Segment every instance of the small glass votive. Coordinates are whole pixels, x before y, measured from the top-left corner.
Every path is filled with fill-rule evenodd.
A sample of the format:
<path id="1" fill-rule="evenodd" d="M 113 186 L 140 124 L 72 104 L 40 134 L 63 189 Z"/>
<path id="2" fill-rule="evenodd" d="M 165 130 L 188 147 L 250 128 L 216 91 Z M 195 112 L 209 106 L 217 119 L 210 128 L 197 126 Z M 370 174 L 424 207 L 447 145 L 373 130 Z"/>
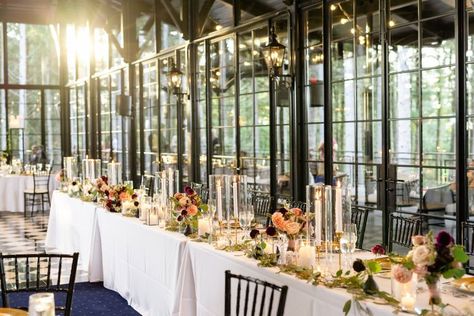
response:
<path id="1" fill-rule="evenodd" d="M 417 293 L 416 293 L 418 274 L 410 272 L 400 264 L 392 264 L 391 271 L 391 291 L 394 298 L 400 301 L 400 305 L 403 311 L 414 311 L 415 306 L 416 302 Z M 397 281 L 399 280 L 403 280 L 403 282 Z"/>
<path id="2" fill-rule="evenodd" d="M 30 295 L 29 300 L 28 316 L 55 316 L 55 308 L 54 293 L 38 293 L 36 294 Z"/>
<path id="3" fill-rule="evenodd" d="M 140 198 L 139 209 L 139 219 L 144 222 L 147 223 L 148 216 L 152 207 L 152 198 L 148 196 L 145 195 Z"/>

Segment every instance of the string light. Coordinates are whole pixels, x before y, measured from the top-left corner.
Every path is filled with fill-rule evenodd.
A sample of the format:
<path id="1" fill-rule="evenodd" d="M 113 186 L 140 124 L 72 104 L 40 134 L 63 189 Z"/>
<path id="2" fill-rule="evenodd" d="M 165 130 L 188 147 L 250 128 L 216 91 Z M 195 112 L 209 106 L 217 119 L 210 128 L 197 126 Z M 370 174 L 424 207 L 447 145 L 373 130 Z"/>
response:
<path id="1" fill-rule="evenodd" d="M 332 11 L 335 11 L 337 9 L 336 5 L 332 4 L 330 7 L 331 12 Z"/>
<path id="2" fill-rule="evenodd" d="M 388 24 L 389 24 L 389 27 L 394 27 L 395 26 L 395 22 L 392 20 L 390 20 Z"/>

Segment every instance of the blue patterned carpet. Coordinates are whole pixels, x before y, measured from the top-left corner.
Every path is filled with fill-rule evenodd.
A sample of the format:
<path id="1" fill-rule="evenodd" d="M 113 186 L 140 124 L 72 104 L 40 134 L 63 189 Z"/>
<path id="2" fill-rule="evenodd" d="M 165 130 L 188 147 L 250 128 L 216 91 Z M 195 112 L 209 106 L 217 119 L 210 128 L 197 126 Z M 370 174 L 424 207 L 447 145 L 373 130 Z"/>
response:
<path id="1" fill-rule="evenodd" d="M 72 308 L 72 316 L 100 316 L 105 315 L 112 316 L 132 316 L 141 315 L 126 303 L 127 302 L 117 293 L 104 288 L 102 282 L 96 283 L 76 283 Z M 19 294 L 9 294 L 11 307 L 20 306 L 28 306 L 29 293 L 23 293 Z"/>

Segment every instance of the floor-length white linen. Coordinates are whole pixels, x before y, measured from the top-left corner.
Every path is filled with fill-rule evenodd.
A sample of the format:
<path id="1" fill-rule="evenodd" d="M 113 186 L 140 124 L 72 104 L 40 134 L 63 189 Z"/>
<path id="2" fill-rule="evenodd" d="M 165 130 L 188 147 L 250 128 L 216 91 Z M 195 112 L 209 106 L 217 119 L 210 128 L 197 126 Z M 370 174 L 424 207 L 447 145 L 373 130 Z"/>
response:
<path id="1" fill-rule="evenodd" d="M 185 268 L 181 279 L 183 288 L 179 315 L 218 316 L 222 315 L 224 310 L 225 276 L 225 270 L 229 270 L 233 273 L 253 277 L 279 285 L 285 285 L 289 287 L 285 311 L 285 315 L 309 316 L 314 315 L 343 315 L 342 308 L 347 300 L 351 298 L 350 294 L 341 289 L 331 289 L 321 286 L 315 286 L 292 276 L 278 272 L 276 268 L 271 269 L 258 267 L 256 261 L 248 258 L 243 255 L 237 256 L 233 253 L 229 253 L 222 251 L 217 251 L 207 244 L 188 242 Z M 393 315 L 392 307 L 376 305 L 369 303 L 369 307 L 374 315 Z M 350 315 L 356 315 L 354 307 Z M 186 290 L 194 287 L 193 291 Z"/>
<path id="2" fill-rule="evenodd" d="M 31 189 L 34 187 L 33 176 L 19 175 L 4 175 L 0 177 L 0 211 L 20 212 L 24 212 L 24 196 L 23 194 L 26 189 Z M 51 177 L 50 182 L 50 196 L 57 185 L 53 177 Z M 38 206 L 36 206 L 36 210 L 38 210 Z"/>
<path id="3" fill-rule="evenodd" d="M 104 276 L 104 286 L 117 292 L 128 301 L 128 303 L 142 315 L 172 315 L 176 299 L 179 272 L 182 264 L 185 247 L 187 242 L 185 236 L 160 229 L 155 226 L 146 226 L 136 218 L 128 218 L 118 214 L 108 212 L 102 209 L 98 209 L 98 221 L 100 233 Z"/>
<path id="4" fill-rule="evenodd" d="M 89 281 L 102 281 L 102 263 L 100 247 L 100 239 L 98 232 L 96 214 L 97 212 L 95 204 L 88 202 L 84 202 L 79 199 L 70 198 L 67 194 L 54 190 L 48 225 L 48 229 L 46 239 L 46 247 L 49 251 L 65 253 L 79 252 L 79 268 L 83 271 L 88 271 Z"/>

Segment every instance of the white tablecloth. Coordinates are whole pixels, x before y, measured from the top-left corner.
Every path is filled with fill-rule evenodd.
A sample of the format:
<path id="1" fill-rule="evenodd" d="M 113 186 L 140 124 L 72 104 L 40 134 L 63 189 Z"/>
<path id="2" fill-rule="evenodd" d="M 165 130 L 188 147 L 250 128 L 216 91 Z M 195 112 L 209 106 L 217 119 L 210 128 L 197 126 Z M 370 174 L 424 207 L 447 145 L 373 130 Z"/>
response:
<path id="1" fill-rule="evenodd" d="M 104 286 L 119 293 L 136 310 L 143 315 L 171 315 L 179 303 L 175 301 L 178 297 L 177 292 L 178 277 L 183 260 L 184 251 L 187 241 L 186 237 L 180 234 L 162 230 L 155 226 L 146 226 L 136 218 L 128 218 L 118 214 L 108 212 L 99 208 L 97 214 L 101 240 L 104 280 Z"/>
<path id="2" fill-rule="evenodd" d="M 24 197 L 23 192 L 27 189 L 32 189 L 34 186 L 33 180 L 33 176 L 15 175 L 5 175 L 0 177 L 0 211 L 20 212 L 24 212 Z M 50 183 L 50 190 L 51 194 L 57 186 L 55 179 L 51 176 Z"/>
<path id="3" fill-rule="evenodd" d="M 292 276 L 278 272 L 277 268 L 262 268 L 257 266 L 257 262 L 242 255 L 215 250 L 208 244 L 189 242 L 187 248 L 187 252 L 181 278 L 181 288 L 180 309 L 178 315 L 219 316 L 223 314 L 224 308 L 225 278 L 225 270 L 229 270 L 233 273 L 253 277 L 279 285 L 287 285 L 289 289 L 284 314 L 290 316 L 295 315 L 301 316 L 320 315 L 343 315 L 342 309 L 345 303 L 351 298 L 351 294 L 342 289 L 331 289 L 321 286 L 315 286 Z M 362 301 L 362 305 L 370 310 L 373 315 L 384 315 L 389 316 L 393 315 L 393 308 L 389 306 L 379 305 L 370 302 Z M 442 295 L 446 302 L 458 307 L 466 306 L 469 302 L 465 299 Z M 390 279 L 375 278 L 380 289 L 390 293 Z M 427 308 L 428 301 L 427 290 L 417 301 L 423 308 Z M 357 253 L 357 257 L 371 257 L 370 253 Z M 359 315 L 353 303 L 350 315 Z M 399 315 L 408 315 L 403 312 Z"/>
<path id="4" fill-rule="evenodd" d="M 78 199 L 71 198 L 66 194 L 58 191 L 54 191 L 48 225 L 46 240 L 46 247 L 51 252 L 71 253 L 75 252 L 79 252 L 79 269 L 88 272 L 89 281 L 98 281 L 102 280 L 102 263 L 100 247 L 100 237 L 97 235 L 98 231 L 96 216 L 96 206 L 92 203 L 82 201 Z"/>

